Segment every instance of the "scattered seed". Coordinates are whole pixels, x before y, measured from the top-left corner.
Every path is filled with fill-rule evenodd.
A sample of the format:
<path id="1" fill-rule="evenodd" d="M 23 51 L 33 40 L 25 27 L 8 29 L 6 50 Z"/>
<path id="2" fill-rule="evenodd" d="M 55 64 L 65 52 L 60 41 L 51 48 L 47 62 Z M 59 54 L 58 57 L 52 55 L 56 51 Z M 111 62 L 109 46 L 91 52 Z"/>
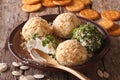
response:
<path id="1" fill-rule="evenodd" d="M 104 71 L 103 74 L 104 78 L 109 78 L 109 76 L 110 76 L 108 72 Z"/>
<path id="2" fill-rule="evenodd" d="M 103 78 L 103 73 L 99 68 L 97 71 L 98 76 L 102 78 Z"/>
<path id="3" fill-rule="evenodd" d="M 35 78 L 31 75 L 25 76 L 23 75 L 19 77 L 19 80 L 35 80 Z"/>
<path id="4" fill-rule="evenodd" d="M 21 71 L 22 70 L 26 70 L 30 68 L 27 66 L 20 66 Z"/>
<path id="5" fill-rule="evenodd" d="M 27 80 L 25 76 L 23 75 L 22 74 L 19 78 L 19 80 Z"/>
<path id="6" fill-rule="evenodd" d="M 18 62 L 12 62 L 12 65 L 15 67 L 19 67 L 20 66 Z"/>
<path id="7" fill-rule="evenodd" d="M 8 67 L 7 63 L 0 63 L 0 73 L 6 71 Z"/>
<path id="8" fill-rule="evenodd" d="M 20 62 L 18 62 L 20 66 L 23 66 L 24 64 Z"/>
<path id="9" fill-rule="evenodd" d="M 28 75 L 27 77 L 26 75 L 26 80 L 35 80 L 35 79 L 32 75 Z"/>
<path id="10" fill-rule="evenodd" d="M 22 74 L 18 71 L 12 71 L 12 75 L 16 76 L 20 76 Z"/>
<path id="11" fill-rule="evenodd" d="M 37 74 L 33 75 L 34 78 L 39 79 L 45 78 L 44 77 L 44 75 L 42 74 Z"/>

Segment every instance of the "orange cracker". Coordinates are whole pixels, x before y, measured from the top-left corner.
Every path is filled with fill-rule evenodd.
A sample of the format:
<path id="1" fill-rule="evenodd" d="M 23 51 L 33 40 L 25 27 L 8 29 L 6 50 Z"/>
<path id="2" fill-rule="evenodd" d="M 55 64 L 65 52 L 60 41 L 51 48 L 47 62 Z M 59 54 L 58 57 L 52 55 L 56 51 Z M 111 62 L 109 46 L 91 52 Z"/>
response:
<path id="1" fill-rule="evenodd" d="M 120 13 L 118 11 L 112 10 L 107 10 L 103 12 L 102 11 L 101 15 L 103 19 L 104 19 L 113 20 L 111 21 L 119 20 L 120 18 Z"/>
<path id="2" fill-rule="evenodd" d="M 120 36 L 120 25 L 118 25 L 117 28 L 113 29 L 108 31 L 111 36 Z"/>
<path id="3" fill-rule="evenodd" d="M 114 25 L 114 22 L 110 20 L 101 20 L 97 23 L 107 30 L 111 29 Z"/>
<path id="4" fill-rule="evenodd" d="M 98 12 L 94 10 L 90 9 L 85 9 L 80 12 L 80 16 L 82 16 L 82 17 L 90 19 L 95 20 L 99 18 L 100 18 L 100 16 Z"/>
<path id="5" fill-rule="evenodd" d="M 22 0 L 22 3 L 25 4 L 35 4 L 40 2 L 42 0 Z"/>
<path id="6" fill-rule="evenodd" d="M 55 3 L 54 5 L 53 0 L 42 0 L 42 2 L 41 2 L 43 6 L 50 7 L 56 6 L 55 5 Z"/>
<path id="7" fill-rule="evenodd" d="M 53 3 L 57 5 L 63 5 L 61 6 L 69 4 L 72 0 L 53 0 Z"/>
<path id="8" fill-rule="evenodd" d="M 66 6 L 66 9 L 69 11 L 79 11 L 83 9 L 84 9 L 85 5 L 79 0 L 73 0 L 71 3 Z"/>
<path id="9" fill-rule="evenodd" d="M 22 6 L 22 10 L 26 12 L 32 12 L 40 10 L 42 6 L 41 3 L 37 3 L 39 4 L 28 5 L 24 5 Z"/>
<path id="10" fill-rule="evenodd" d="M 91 4 L 91 0 L 79 0 L 86 5 L 90 5 Z"/>

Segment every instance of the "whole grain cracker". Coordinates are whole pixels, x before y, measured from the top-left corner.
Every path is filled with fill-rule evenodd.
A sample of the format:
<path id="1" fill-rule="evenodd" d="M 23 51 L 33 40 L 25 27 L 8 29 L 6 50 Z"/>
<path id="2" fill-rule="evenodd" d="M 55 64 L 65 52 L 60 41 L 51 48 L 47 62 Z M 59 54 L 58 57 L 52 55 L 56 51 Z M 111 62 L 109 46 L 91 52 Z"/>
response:
<path id="1" fill-rule="evenodd" d="M 53 0 L 53 3 L 57 5 L 61 5 L 61 6 L 69 4 L 72 0 Z"/>
<path id="2" fill-rule="evenodd" d="M 40 2 L 42 0 L 22 0 L 22 3 L 25 4 L 35 4 Z"/>
<path id="3" fill-rule="evenodd" d="M 42 0 L 42 2 L 41 2 L 43 6 L 48 7 L 52 7 L 56 6 L 53 2 L 53 0 Z"/>
<path id="4" fill-rule="evenodd" d="M 37 3 L 39 4 L 28 5 L 24 5 L 22 6 L 22 10 L 26 12 L 34 12 L 40 10 L 42 6 L 41 3 Z"/>
<path id="5" fill-rule="evenodd" d="M 86 5 L 86 6 L 91 4 L 91 0 L 79 0 Z"/>
<path id="6" fill-rule="evenodd" d="M 66 9 L 69 11 L 79 11 L 85 8 L 84 2 L 83 4 L 80 0 L 73 0 L 71 3 L 66 6 Z"/>
<path id="7" fill-rule="evenodd" d="M 120 25 L 117 25 L 109 30 L 108 31 L 111 36 L 120 36 Z"/>
<path id="8" fill-rule="evenodd" d="M 80 12 L 80 16 L 82 16 L 82 17 L 90 19 L 95 20 L 99 18 L 100 18 L 100 16 L 98 12 L 92 9 L 85 9 Z"/>
<path id="9" fill-rule="evenodd" d="M 110 28 L 114 27 L 115 23 L 113 21 L 109 20 L 101 20 L 97 23 L 107 30 L 112 29 Z"/>
<path id="10" fill-rule="evenodd" d="M 120 18 L 120 13 L 118 11 L 112 10 L 105 10 L 107 11 L 103 11 L 101 14 L 102 18 L 104 19 L 113 20 L 111 21 L 119 20 Z"/>

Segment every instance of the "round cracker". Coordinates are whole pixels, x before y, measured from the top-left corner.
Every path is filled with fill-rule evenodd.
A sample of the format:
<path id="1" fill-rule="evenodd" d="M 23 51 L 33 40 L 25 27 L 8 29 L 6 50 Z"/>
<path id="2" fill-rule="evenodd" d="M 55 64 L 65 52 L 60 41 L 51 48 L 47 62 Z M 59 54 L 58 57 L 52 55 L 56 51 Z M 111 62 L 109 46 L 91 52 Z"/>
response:
<path id="1" fill-rule="evenodd" d="M 35 4 L 40 2 L 42 0 L 22 0 L 22 3 L 25 4 Z"/>
<path id="2" fill-rule="evenodd" d="M 98 12 L 92 9 L 85 9 L 80 12 L 80 16 L 84 17 L 85 18 L 95 20 L 99 18 L 100 18 L 100 16 Z"/>
<path id="3" fill-rule="evenodd" d="M 69 4 L 72 0 L 53 0 L 53 3 L 57 5 L 61 5 L 61 6 Z"/>
<path id="4" fill-rule="evenodd" d="M 91 4 L 91 0 L 79 0 L 86 5 L 86 6 Z"/>
<path id="5" fill-rule="evenodd" d="M 120 25 L 118 25 L 118 27 L 113 30 L 110 30 L 108 31 L 111 36 L 120 36 Z"/>
<path id="6" fill-rule="evenodd" d="M 48 7 L 52 7 L 56 6 L 53 2 L 53 0 L 42 0 L 42 2 L 41 2 L 43 6 Z"/>
<path id="7" fill-rule="evenodd" d="M 120 13 L 118 11 L 112 10 L 107 10 L 103 12 L 102 11 L 101 15 L 103 19 L 104 19 L 113 20 L 111 21 L 119 20 L 120 18 Z"/>
<path id="8" fill-rule="evenodd" d="M 115 24 L 113 21 L 109 20 L 101 20 L 97 23 L 107 30 L 111 29 Z"/>
<path id="9" fill-rule="evenodd" d="M 79 0 L 73 0 L 71 3 L 66 6 L 66 9 L 69 11 L 79 11 L 83 9 L 84 9 L 85 5 Z"/>
<path id="10" fill-rule="evenodd" d="M 40 10 L 42 6 L 41 3 L 37 3 L 39 4 L 28 5 L 24 5 L 22 6 L 22 10 L 26 12 L 34 12 Z"/>

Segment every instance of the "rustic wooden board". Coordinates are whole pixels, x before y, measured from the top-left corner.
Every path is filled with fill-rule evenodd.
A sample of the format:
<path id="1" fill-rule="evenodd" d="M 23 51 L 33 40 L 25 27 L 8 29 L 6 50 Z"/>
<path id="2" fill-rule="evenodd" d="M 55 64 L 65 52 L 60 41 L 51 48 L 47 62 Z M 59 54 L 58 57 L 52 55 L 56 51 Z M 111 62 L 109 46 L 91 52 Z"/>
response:
<path id="1" fill-rule="evenodd" d="M 29 15 L 23 12 L 21 12 L 21 7 L 20 9 L 21 5 L 20 2 L 21 2 L 20 0 L 16 2 L 15 0 L 10 0 L 12 1 L 6 0 L 2 0 L 2 1 L 0 0 L 0 35 L 1 33 L 0 40 L 0 54 L 1 52 L 0 58 L 0 62 L 4 62 L 8 63 L 9 67 L 8 71 L 4 73 L 0 74 L 0 80 L 16 80 L 16 77 L 13 77 L 11 73 L 12 70 L 14 70 L 13 66 L 11 66 L 11 63 L 14 61 L 16 61 L 15 57 L 13 57 L 13 56 L 8 49 L 7 42 L 8 42 L 8 38 L 10 33 L 16 26 L 17 25 L 26 20 L 27 20 L 27 16 Z"/>
<path id="2" fill-rule="evenodd" d="M 119 71 L 120 65 L 120 58 L 119 60 L 120 56 L 120 49 L 119 51 L 120 47 L 120 37 L 111 37 L 111 49 L 105 57 L 104 60 L 103 64 L 105 68 L 106 71 L 110 73 L 110 76 L 108 80 L 120 80 L 120 69 Z M 104 11 L 105 10 L 110 10 L 111 9 L 116 10 L 120 12 L 120 1 L 118 0 L 101 0 L 95 1 L 97 0 L 92 0 L 93 2 L 92 8 L 100 12 Z M 120 25 L 120 21 L 116 21 L 115 23 Z"/>

